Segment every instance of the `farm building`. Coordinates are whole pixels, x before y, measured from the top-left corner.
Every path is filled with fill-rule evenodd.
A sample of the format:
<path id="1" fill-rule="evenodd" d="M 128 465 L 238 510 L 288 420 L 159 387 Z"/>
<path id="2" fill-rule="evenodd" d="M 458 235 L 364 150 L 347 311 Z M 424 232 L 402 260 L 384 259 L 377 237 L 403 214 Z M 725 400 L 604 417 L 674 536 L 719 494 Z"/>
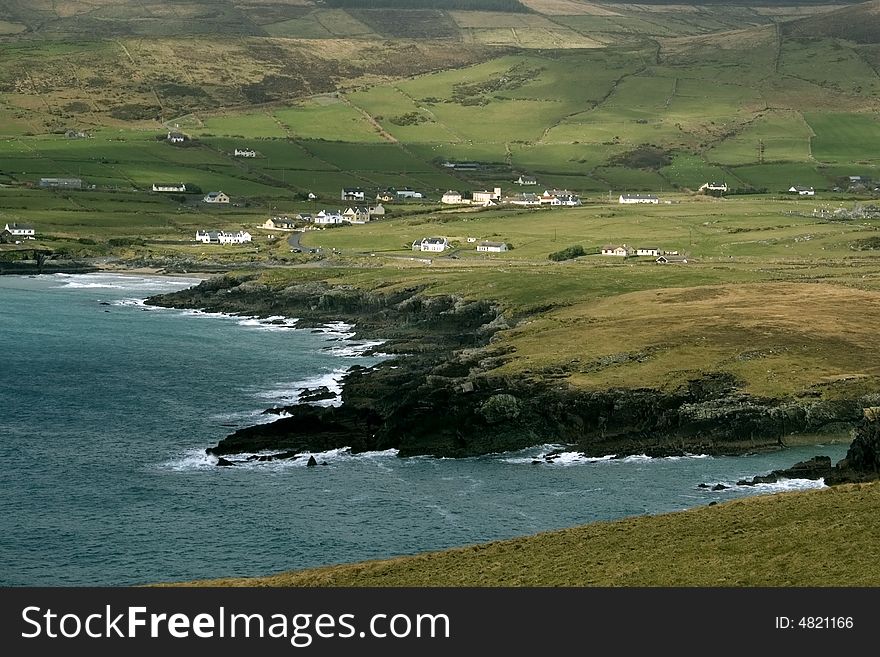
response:
<path id="1" fill-rule="evenodd" d="M 35 235 L 35 228 L 33 224 L 16 223 L 5 223 L 4 233 L 8 233 L 10 237 L 17 238 L 34 239 Z"/>
<path id="2" fill-rule="evenodd" d="M 216 192 L 210 192 L 203 198 L 203 202 L 207 203 L 218 204 L 230 204 L 230 198 L 226 194 L 221 191 Z"/>
<path id="3" fill-rule="evenodd" d="M 243 149 L 236 148 L 234 151 L 234 155 L 237 157 L 247 157 L 251 158 L 256 157 L 256 152 L 252 149 L 247 148 Z"/>
<path id="4" fill-rule="evenodd" d="M 637 247 L 635 250 L 635 256 L 652 256 L 656 257 L 661 255 L 662 251 L 656 247 Z"/>
<path id="5" fill-rule="evenodd" d="M 169 143 L 176 144 L 182 143 L 186 141 L 187 137 L 182 133 L 175 131 L 169 131 L 167 134 L 166 139 Z"/>
<path id="6" fill-rule="evenodd" d="M 581 204 L 580 197 L 567 190 L 545 190 L 544 194 L 541 195 L 540 200 L 541 205 L 560 206 L 576 206 Z"/>
<path id="7" fill-rule="evenodd" d="M 53 189 L 82 189 L 83 185 L 82 179 L 78 178 L 63 178 L 45 177 L 40 179 L 39 183 L 39 187 Z"/>
<path id="8" fill-rule="evenodd" d="M 505 198 L 504 202 L 514 205 L 530 207 L 531 206 L 537 206 L 541 205 L 541 197 L 534 193 L 525 193 Z"/>
<path id="9" fill-rule="evenodd" d="M 622 245 L 606 245 L 602 247 L 601 252 L 602 255 L 621 257 L 627 257 L 632 255 L 632 249 L 624 244 Z"/>
<path id="10" fill-rule="evenodd" d="M 286 216 L 276 216 L 266 220 L 262 226 L 263 228 L 270 229 L 290 230 L 294 228 L 294 221 Z"/>
<path id="11" fill-rule="evenodd" d="M 504 252 L 508 251 L 507 243 L 487 241 L 482 241 L 477 244 L 476 250 L 479 252 Z"/>
<path id="12" fill-rule="evenodd" d="M 728 187 L 726 183 L 712 182 L 707 182 L 699 187 L 698 191 L 705 193 L 724 193 L 728 191 Z"/>
<path id="13" fill-rule="evenodd" d="M 659 199 L 657 196 L 648 194 L 621 194 L 619 197 L 619 204 L 659 204 Z"/>
<path id="14" fill-rule="evenodd" d="M 686 257 L 678 255 L 670 255 L 662 255 L 657 258 L 655 262 L 659 264 L 687 264 L 688 260 Z"/>
<path id="15" fill-rule="evenodd" d="M 396 190 L 395 194 L 397 198 L 402 199 L 422 199 L 424 195 L 420 192 L 415 191 L 407 187 L 407 188 Z"/>
<path id="16" fill-rule="evenodd" d="M 157 192 L 174 192 L 178 193 L 182 192 L 186 192 L 186 185 L 183 183 L 153 183 L 152 187 L 152 191 Z"/>
<path id="17" fill-rule="evenodd" d="M 788 192 L 797 194 L 801 196 L 811 196 L 815 195 L 814 187 L 797 186 L 793 186 L 788 189 Z"/>
<path id="18" fill-rule="evenodd" d="M 520 185 L 537 185 L 537 179 L 533 176 L 520 175 L 514 182 Z"/>
<path id="19" fill-rule="evenodd" d="M 448 248 L 448 240 L 444 237 L 427 237 L 420 240 L 415 240 L 412 245 L 412 249 L 425 252 L 441 252 Z"/>
<path id="20" fill-rule="evenodd" d="M 240 244 L 252 241 L 252 237 L 247 231 L 239 231 L 235 233 L 224 231 L 214 231 L 198 230 L 196 233 L 196 240 L 205 244 Z"/>
<path id="21" fill-rule="evenodd" d="M 343 188 L 341 195 L 341 200 L 358 201 L 365 201 L 365 191 L 360 188 Z"/>

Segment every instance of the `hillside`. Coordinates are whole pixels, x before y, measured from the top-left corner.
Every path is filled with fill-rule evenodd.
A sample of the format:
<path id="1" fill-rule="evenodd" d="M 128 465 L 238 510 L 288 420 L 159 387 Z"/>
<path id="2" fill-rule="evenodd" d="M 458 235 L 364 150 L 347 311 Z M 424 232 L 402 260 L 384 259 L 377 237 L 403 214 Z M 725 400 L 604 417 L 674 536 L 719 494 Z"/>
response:
<path id="1" fill-rule="evenodd" d="M 521 538 L 412 556 L 283 573 L 257 578 L 204 580 L 181 585 L 211 586 L 362 587 L 573 586 L 622 587 L 875 587 L 880 586 L 880 527 L 876 519 L 880 509 L 880 484 L 873 483 L 748 498 L 680 512 L 600 523 Z"/>

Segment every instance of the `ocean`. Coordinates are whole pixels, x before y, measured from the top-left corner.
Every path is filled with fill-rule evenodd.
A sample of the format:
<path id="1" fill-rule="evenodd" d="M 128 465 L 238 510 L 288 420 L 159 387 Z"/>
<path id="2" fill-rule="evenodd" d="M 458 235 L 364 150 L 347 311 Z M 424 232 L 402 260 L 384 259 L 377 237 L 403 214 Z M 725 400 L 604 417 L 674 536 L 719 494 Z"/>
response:
<path id="1" fill-rule="evenodd" d="M 111 274 L 0 276 L 0 544 L 0 586 L 117 586 L 232 576 L 256 576 L 294 569 L 403 555 L 526 535 L 603 520 L 680 510 L 738 497 L 823 486 L 822 481 L 790 480 L 771 485 L 735 486 L 735 482 L 823 453 L 835 461 L 845 456 L 846 444 L 794 447 L 781 452 L 736 457 L 586 458 L 569 452 L 550 463 L 532 461 L 558 446 L 551 435 L 533 449 L 469 459 L 399 458 L 394 450 L 354 455 L 343 449 L 314 455 L 321 466 L 306 468 L 306 458 L 218 468 L 204 450 L 237 428 L 274 419 L 263 410 L 296 402 L 301 391 L 325 385 L 339 395 L 339 377 L 352 365 L 370 366 L 384 357 L 363 352 L 380 344 L 354 340 L 351 326 L 334 322 L 320 329 L 297 329 L 295 318 L 262 319 L 147 307 L 142 301 L 150 295 L 184 288 L 199 282 L 195 279 Z M 698 485 L 720 483 L 728 488 L 716 491 Z M 339 404 L 338 397 L 316 403 Z"/>

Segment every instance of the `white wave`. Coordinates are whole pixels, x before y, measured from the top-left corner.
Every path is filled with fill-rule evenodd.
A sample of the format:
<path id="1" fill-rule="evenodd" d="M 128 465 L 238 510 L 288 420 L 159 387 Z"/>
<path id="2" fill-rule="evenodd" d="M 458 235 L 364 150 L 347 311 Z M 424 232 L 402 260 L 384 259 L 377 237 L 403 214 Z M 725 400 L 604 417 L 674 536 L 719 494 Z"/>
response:
<path id="1" fill-rule="evenodd" d="M 619 458 L 613 454 L 596 457 L 587 456 L 577 451 L 558 452 L 559 446 L 544 446 L 537 454 L 530 450 L 525 453 L 519 453 L 515 456 L 509 456 L 501 460 L 505 462 L 515 464 L 533 464 L 537 461 L 549 465 L 556 465 L 565 466 L 600 463 L 640 463 L 668 461 L 675 461 L 685 459 L 702 459 L 711 457 L 705 454 L 661 457 L 652 457 L 645 455 L 635 455 Z"/>
<path id="2" fill-rule="evenodd" d="M 139 276 L 111 273 L 87 273 L 85 274 L 52 274 L 53 279 L 61 283 L 61 287 L 86 289 L 93 288 L 118 289 L 136 291 L 148 290 L 152 292 L 180 290 L 198 283 L 201 279 L 188 278 Z"/>
<path id="3" fill-rule="evenodd" d="M 362 343 L 352 344 L 341 346 L 326 347 L 322 349 L 332 355 L 349 358 L 355 358 L 362 357 L 366 351 L 385 343 L 385 340 L 378 340 Z"/>
<path id="4" fill-rule="evenodd" d="M 195 448 L 186 451 L 181 455 L 158 465 L 160 469 L 178 472 L 211 470 L 217 467 L 218 458 L 209 455 L 202 449 Z"/>
<path id="5" fill-rule="evenodd" d="M 297 319 L 280 316 L 272 316 L 267 318 L 249 317 L 238 317 L 238 325 L 244 327 L 255 328 L 260 330 L 279 331 L 285 331 L 295 327 L 298 321 Z"/>
<path id="6" fill-rule="evenodd" d="M 288 383 L 284 382 L 276 384 L 274 389 L 266 390 L 253 394 L 257 399 L 266 399 L 289 404 L 299 403 L 302 393 L 316 388 L 325 387 L 336 396 L 333 398 L 302 403 L 324 406 L 337 406 L 341 404 L 342 384 L 341 380 L 344 374 L 348 371 L 347 368 L 338 368 L 330 372 L 307 379 Z"/>
<path id="7" fill-rule="evenodd" d="M 393 449 L 352 454 L 349 446 L 320 452 L 301 452 L 295 457 L 260 461 L 259 458 L 282 453 L 275 451 L 266 451 L 229 455 L 222 457 L 234 465 L 228 466 L 228 470 L 246 470 L 272 472 L 297 468 L 306 468 L 312 455 L 319 466 L 328 466 L 357 461 L 371 461 L 379 463 L 384 460 L 397 457 L 398 450 Z M 202 471 L 214 469 L 227 469 L 227 465 L 222 468 L 217 467 L 218 458 L 206 454 L 204 450 L 192 449 L 186 451 L 181 456 L 159 465 L 160 468 L 177 472 L 194 471 Z"/>
<path id="8" fill-rule="evenodd" d="M 761 483 L 750 486 L 737 486 L 736 488 L 740 490 L 747 489 L 753 489 L 765 493 L 772 493 L 805 490 L 822 488 L 826 487 L 824 480 L 821 478 L 817 480 L 807 479 L 781 479 L 774 483 Z"/>

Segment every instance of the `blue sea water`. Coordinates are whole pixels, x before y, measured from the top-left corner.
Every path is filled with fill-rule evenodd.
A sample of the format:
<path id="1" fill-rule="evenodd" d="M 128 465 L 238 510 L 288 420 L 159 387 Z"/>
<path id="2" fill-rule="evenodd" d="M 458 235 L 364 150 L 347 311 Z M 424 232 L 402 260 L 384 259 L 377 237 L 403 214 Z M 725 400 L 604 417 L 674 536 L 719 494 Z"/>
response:
<path id="1" fill-rule="evenodd" d="M 195 279 L 105 274 L 0 277 L 0 564 L 0 586 L 123 585 L 229 576 L 245 576 L 442 549 L 622 517 L 679 510 L 737 497 L 821 486 L 822 482 L 795 480 L 753 487 L 737 487 L 734 482 L 820 454 L 842 459 L 846 443 L 793 448 L 779 453 L 734 457 L 588 459 L 569 452 L 551 463 L 533 464 L 533 460 L 556 446 L 554 435 L 528 451 L 467 459 L 399 458 L 393 450 L 353 456 L 343 449 L 315 455 L 325 467 L 305 468 L 305 459 L 217 467 L 203 451 L 236 428 L 273 419 L 261 412 L 277 404 L 295 403 L 300 390 L 325 385 L 338 392 L 338 377 L 353 363 L 369 367 L 382 357 L 362 355 L 367 345 L 352 341 L 351 327 L 333 323 L 320 331 L 296 329 L 294 318 L 275 321 L 147 307 L 142 300 L 151 294 L 189 287 Z M 720 492 L 697 487 L 701 483 L 730 485 Z"/>

